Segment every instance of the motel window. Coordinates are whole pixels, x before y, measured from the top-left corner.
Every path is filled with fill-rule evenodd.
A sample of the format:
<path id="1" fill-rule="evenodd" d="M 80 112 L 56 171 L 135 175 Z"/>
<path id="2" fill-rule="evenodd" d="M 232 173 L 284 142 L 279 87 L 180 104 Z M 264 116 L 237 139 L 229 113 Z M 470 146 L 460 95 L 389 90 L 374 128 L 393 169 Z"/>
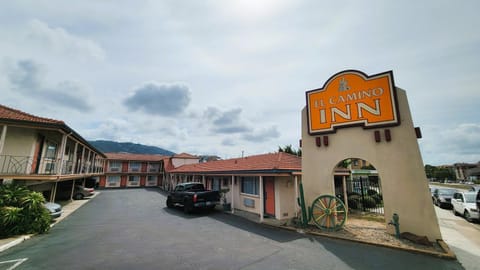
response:
<path id="1" fill-rule="evenodd" d="M 157 185 L 157 176 L 155 175 L 148 175 L 147 177 L 147 181 L 146 185 L 149 186 L 153 186 Z"/>
<path id="2" fill-rule="evenodd" d="M 107 181 L 106 186 L 109 187 L 120 187 L 120 180 L 121 180 L 119 175 L 115 176 L 107 176 Z"/>
<path id="3" fill-rule="evenodd" d="M 258 177 L 241 177 L 241 192 L 247 194 L 255 195 L 259 195 L 259 182 Z"/>
<path id="4" fill-rule="evenodd" d="M 158 163 L 149 163 L 148 166 L 148 172 L 159 172 L 159 170 L 160 164 Z"/>
<path id="5" fill-rule="evenodd" d="M 45 158 L 51 159 L 55 159 L 56 157 L 57 144 L 53 142 L 47 142 L 47 146 L 45 154 Z"/>
<path id="6" fill-rule="evenodd" d="M 121 162 L 119 161 L 109 161 L 109 171 L 112 172 L 119 172 L 121 168 Z"/>
<path id="7" fill-rule="evenodd" d="M 140 172 L 141 164 L 140 162 L 130 162 L 129 165 L 129 171 L 132 172 Z"/>
<path id="8" fill-rule="evenodd" d="M 140 184 L 140 176 L 136 175 L 137 176 L 129 176 L 128 179 L 128 186 L 139 186 Z"/>

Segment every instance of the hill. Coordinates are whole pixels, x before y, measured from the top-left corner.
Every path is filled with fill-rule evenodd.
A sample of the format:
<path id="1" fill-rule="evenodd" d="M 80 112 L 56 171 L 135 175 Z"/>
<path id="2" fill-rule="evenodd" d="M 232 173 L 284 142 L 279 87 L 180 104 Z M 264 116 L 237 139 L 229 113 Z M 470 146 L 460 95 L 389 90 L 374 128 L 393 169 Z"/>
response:
<path id="1" fill-rule="evenodd" d="M 89 143 L 99 150 L 105 153 L 111 152 L 114 153 L 118 153 L 123 152 L 137 154 L 156 154 L 168 156 L 174 155 L 175 153 L 156 146 L 150 146 L 139 144 L 128 142 L 120 142 L 101 140 L 94 141 L 89 141 Z"/>

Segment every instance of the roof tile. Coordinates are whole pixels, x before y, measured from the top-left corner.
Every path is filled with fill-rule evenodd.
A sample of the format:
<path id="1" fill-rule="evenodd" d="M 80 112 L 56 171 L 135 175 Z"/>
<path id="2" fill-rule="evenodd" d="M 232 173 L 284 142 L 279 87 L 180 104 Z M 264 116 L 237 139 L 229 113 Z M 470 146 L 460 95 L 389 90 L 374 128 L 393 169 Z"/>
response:
<path id="1" fill-rule="evenodd" d="M 0 119 L 21 121 L 22 122 L 31 122 L 49 124 L 58 124 L 65 125 L 64 121 L 41 117 L 26 113 L 25 112 L 2 105 L 0 105 Z"/>
<path id="2" fill-rule="evenodd" d="M 194 173 L 219 172 L 244 171 L 271 170 L 282 170 L 301 171 L 301 158 L 284 152 L 279 152 L 277 153 L 273 153 L 250 156 L 242 158 L 237 158 L 225 160 L 221 160 L 194 164 L 184 165 L 172 170 L 173 173 L 187 173 L 196 172 Z"/>

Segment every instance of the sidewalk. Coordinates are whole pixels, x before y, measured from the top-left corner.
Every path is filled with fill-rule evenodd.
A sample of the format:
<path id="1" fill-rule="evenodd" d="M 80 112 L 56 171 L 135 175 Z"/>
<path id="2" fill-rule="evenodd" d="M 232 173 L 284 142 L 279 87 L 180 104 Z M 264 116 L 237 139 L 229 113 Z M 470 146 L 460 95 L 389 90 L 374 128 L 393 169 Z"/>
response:
<path id="1" fill-rule="evenodd" d="M 63 206 L 62 207 L 63 212 L 61 216 L 54 220 L 54 221 L 50 226 L 52 227 L 66 218 L 75 211 L 82 206 L 98 195 L 101 192 L 95 191 L 95 194 L 89 198 L 81 200 L 74 200 Z M 32 237 L 34 235 L 32 234 L 28 235 L 23 235 L 2 239 L 0 239 L 0 253 Z"/>
<path id="2" fill-rule="evenodd" d="M 235 209 L 234 215 L 240 216 L 254 222 L 269 226 L 298 232 L 299 233 L 334 238 L 349 241 L 378 246 L 403 250 L 408 252 L 417 253 L 448 259 L 455 260 L 456 256 L 447 244 L 442 240 L 438 240 L 433 247 L 429 247 L 416 244 L 404 239 L 398 239 L 386 233 L 386 229 L 384 223 L 366 220 L 350 217 L 342 230 L 330 232 L 318 229 L 314 226 L 310 226 L 306 228 L 298 228 L 284 220 L 277 220 L 273 218 L 264 218 L 262 223 L 260 223 L 260 215 Z M 231 214 L 229 211 L 225 213 Z"/>

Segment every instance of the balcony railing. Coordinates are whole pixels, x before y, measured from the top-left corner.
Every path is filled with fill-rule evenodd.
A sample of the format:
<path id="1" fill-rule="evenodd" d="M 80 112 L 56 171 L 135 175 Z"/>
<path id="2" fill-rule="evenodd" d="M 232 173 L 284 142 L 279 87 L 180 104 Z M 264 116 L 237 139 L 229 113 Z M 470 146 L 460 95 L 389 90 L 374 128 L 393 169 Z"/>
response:
<path id="1" fill-rule="evenodd" d="M 52 175 L 57 174 L 57 167 L 61 162 L 55 159 L 50 158 L 34 159 L 33 157 L 29 156 L 0 155 L 0 174 L 7 175 L 28 175 L 32 174 L 45 175 Z M 75 161 L 69 160 L 64 160 L 61 165 L 61 175 L 93 173 L 103 173 L 103 166 L 100 164 L 93 164 L 89 161 L 82 162 L 78 159 L 76 168 L 74 168 Z"/>

